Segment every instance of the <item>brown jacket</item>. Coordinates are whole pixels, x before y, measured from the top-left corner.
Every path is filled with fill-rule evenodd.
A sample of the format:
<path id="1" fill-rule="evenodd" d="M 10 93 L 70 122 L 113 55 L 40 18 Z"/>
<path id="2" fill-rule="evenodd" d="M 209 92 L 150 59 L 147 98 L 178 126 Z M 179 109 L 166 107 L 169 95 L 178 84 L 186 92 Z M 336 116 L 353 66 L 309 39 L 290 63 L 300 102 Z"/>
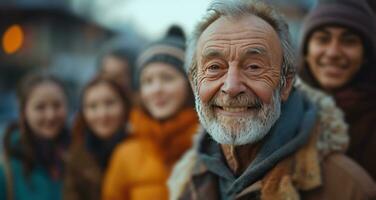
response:
<path id="1" fill-rule="evenodd" d="M 376 199 L 376 185 L 365 171 L 354 162 L 342 154 L 346 149 L 347 139 L 346 133 L 347 129 L 343 121 L 343 115 L 334 105 L 333 100 L 303 85 L 298 81 L 296 87 L 301 89 L 304 88 L 307 94 L 319 107 L 319 118 L 314 129 L 312 130 L 309 142 L 293 154 L 281 161 L 261 179 L 250 185 L 236 195 L 236 199 L 261 199 L 266 200 L 273 199 L 339 199 L 343 200 L 372 199 Z M 197 149 L 192 148 L 176 166 L 169 181 L 171 199 L 219 199 L 218 183 L 218 179 L 215 174 L 211 173 L 202 162 L 198 159 Z"/>

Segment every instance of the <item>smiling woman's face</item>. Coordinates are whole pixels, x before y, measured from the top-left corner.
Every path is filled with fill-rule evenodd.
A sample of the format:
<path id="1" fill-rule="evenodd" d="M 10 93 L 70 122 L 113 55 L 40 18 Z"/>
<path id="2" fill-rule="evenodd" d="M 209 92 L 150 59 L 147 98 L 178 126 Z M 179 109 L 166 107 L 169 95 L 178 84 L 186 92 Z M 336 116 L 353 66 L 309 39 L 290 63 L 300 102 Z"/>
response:
<path id="1" fill-rule="evenodd" d="M 188 82 L 181 72 L 180 72 L 171 65 L 160 62 L 155 62 L 147 65 L 142 71 L 140 80 L 140 84 L 141 98 L 144 105 L 151 115 L 155 118 L 159 120 L 167 119 L 177 113 L 184 105 L 188 96 Z"/>
<path id="2" fill-rule="evenodd" d="M 55 138 L 60 132 L 63 128 L 65 124 L 67 116 L 67 112 L 66 97 L 64 92 L 61 87 L 54 83 L 50 82 L 46 82 L 38 85 L 33 88 L 26 104 L 25 109 L 25 115 L 26 121 L 30 127 L 33 132 L 38 136 L 43 138 L 50 139 Z"/>
<path id="3" fill-rule="evenodd" d="M 125 113 L 124 112 L 124 104 L 119 94 L 118 95 L 112 87 L 107 83 L 103 82 L 95 85 L 90 88 L 85 92 L 83 102 L 84 106 L 83 111 L 84 117 L 89 127 L 98 138 L 104 139 L 108 138 L 115 134 L 124 124 Z"/>
<path id="4" fill-rule="evenodd" d="M 327 26 L 314 31 L 309 39 L 308 44 L 306 59 L 309 69 L 314 77 L 323 89 L 329 91 L 337 89 L 343 86 L 347 83 L 352 80 L 352 79 L 360 69 L 363 62 L 364 51 L 362 41 L 358 35 L 346 28 L 334 26 Z"/>

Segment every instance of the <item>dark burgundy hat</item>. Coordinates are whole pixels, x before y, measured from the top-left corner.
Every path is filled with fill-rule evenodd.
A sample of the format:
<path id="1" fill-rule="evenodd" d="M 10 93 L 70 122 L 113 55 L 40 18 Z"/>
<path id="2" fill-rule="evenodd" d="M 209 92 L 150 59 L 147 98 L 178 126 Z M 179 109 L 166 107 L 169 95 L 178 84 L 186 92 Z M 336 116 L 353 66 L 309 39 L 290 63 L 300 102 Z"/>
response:
<path id="1" fill-rule="evenodd" d="M 365 47 L 368 56 L 374 57 L 375 53 L 376 27 L 375 16 L 372 10 L 368 4 L 366 0 L 319 0 L 318 4 L 307 16 L 304 21 L 303 26 L 302 32 L 300 40 L 300 49 L 302 54 L 306 55 L 307 41 L 313 31 L 323 26 L 328 25 L 337 25 L 349 28 L 358 33 L 359 33 L 363 40 Z"/>

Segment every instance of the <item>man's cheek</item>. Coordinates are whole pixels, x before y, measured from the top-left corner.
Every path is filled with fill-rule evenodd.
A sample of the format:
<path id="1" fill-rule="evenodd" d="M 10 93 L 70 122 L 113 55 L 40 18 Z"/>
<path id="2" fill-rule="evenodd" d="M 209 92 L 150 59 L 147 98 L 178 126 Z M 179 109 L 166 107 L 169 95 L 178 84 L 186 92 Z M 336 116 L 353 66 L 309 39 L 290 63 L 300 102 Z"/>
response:
<path id="1" fill-rule="evenodd" d="M 277 78 L 273 78 L 266 76 L 264 77 L 259 77 L 258 79 L 254 80 L 247 81 L 247 84 L 249 88 L 251 88 L 255 95 L 261 99 L 264 103 L 268 104 L 270 103 L 272 98 L 273 92 L 277 87 L 278 89 L 278 80 Z"/>
<path id="2" fill-rule="evenodd" d="M 199 79 L 198 88 L 198 94 L 203 103 L 207 103 L 210 102 L 210 101 L 216 93 L 220 91 L 220 87 L 221 85 L 219 81 L 208 81 L 208 80 L 204 78 L 200 80 Z"/>

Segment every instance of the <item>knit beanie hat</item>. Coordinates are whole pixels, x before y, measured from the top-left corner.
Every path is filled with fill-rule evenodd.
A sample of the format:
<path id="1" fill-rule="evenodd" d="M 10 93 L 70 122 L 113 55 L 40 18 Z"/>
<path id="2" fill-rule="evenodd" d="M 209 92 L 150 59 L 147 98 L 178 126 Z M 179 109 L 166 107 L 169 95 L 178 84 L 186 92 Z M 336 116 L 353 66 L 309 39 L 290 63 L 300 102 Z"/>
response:
<path id="1" fill-rule="evenodd" d="M 359 34 L 363 40 L 365 47 L 367 55 L 368 56 L 374 57 L 375 53 L 375 44 L 376 26 L 374 13 L 368 4 L 366 0 L 319 0 L 318 4 L 308 15 L 305 19 L 303 25 L 303 30 L 301 36 L 300 42 L 301 46 L 300 50 L 305 56 L 307 49 L 307 42 L 311 35 L 316 29 L 326 25 L 337 25 L 349 28 Z"/>
<path id="2" fill-rule="evenodd" d="M 160 62 L 165 63 L 170 65 L 176 69 L 180 72 L 183 73 L 184 77 L 187 77 L 184 69 L 185 49 L 185 36 L 182 30 L 179 26 L 174 25 L 169 28 L 165 37 L 155 42 L 150 44 L 140 55 L 137 62 L 137 74 L 136 74 L 138 86 L 139 86 L 140 76 L 142 71 L 148 64 L 156 62 Z"/>

